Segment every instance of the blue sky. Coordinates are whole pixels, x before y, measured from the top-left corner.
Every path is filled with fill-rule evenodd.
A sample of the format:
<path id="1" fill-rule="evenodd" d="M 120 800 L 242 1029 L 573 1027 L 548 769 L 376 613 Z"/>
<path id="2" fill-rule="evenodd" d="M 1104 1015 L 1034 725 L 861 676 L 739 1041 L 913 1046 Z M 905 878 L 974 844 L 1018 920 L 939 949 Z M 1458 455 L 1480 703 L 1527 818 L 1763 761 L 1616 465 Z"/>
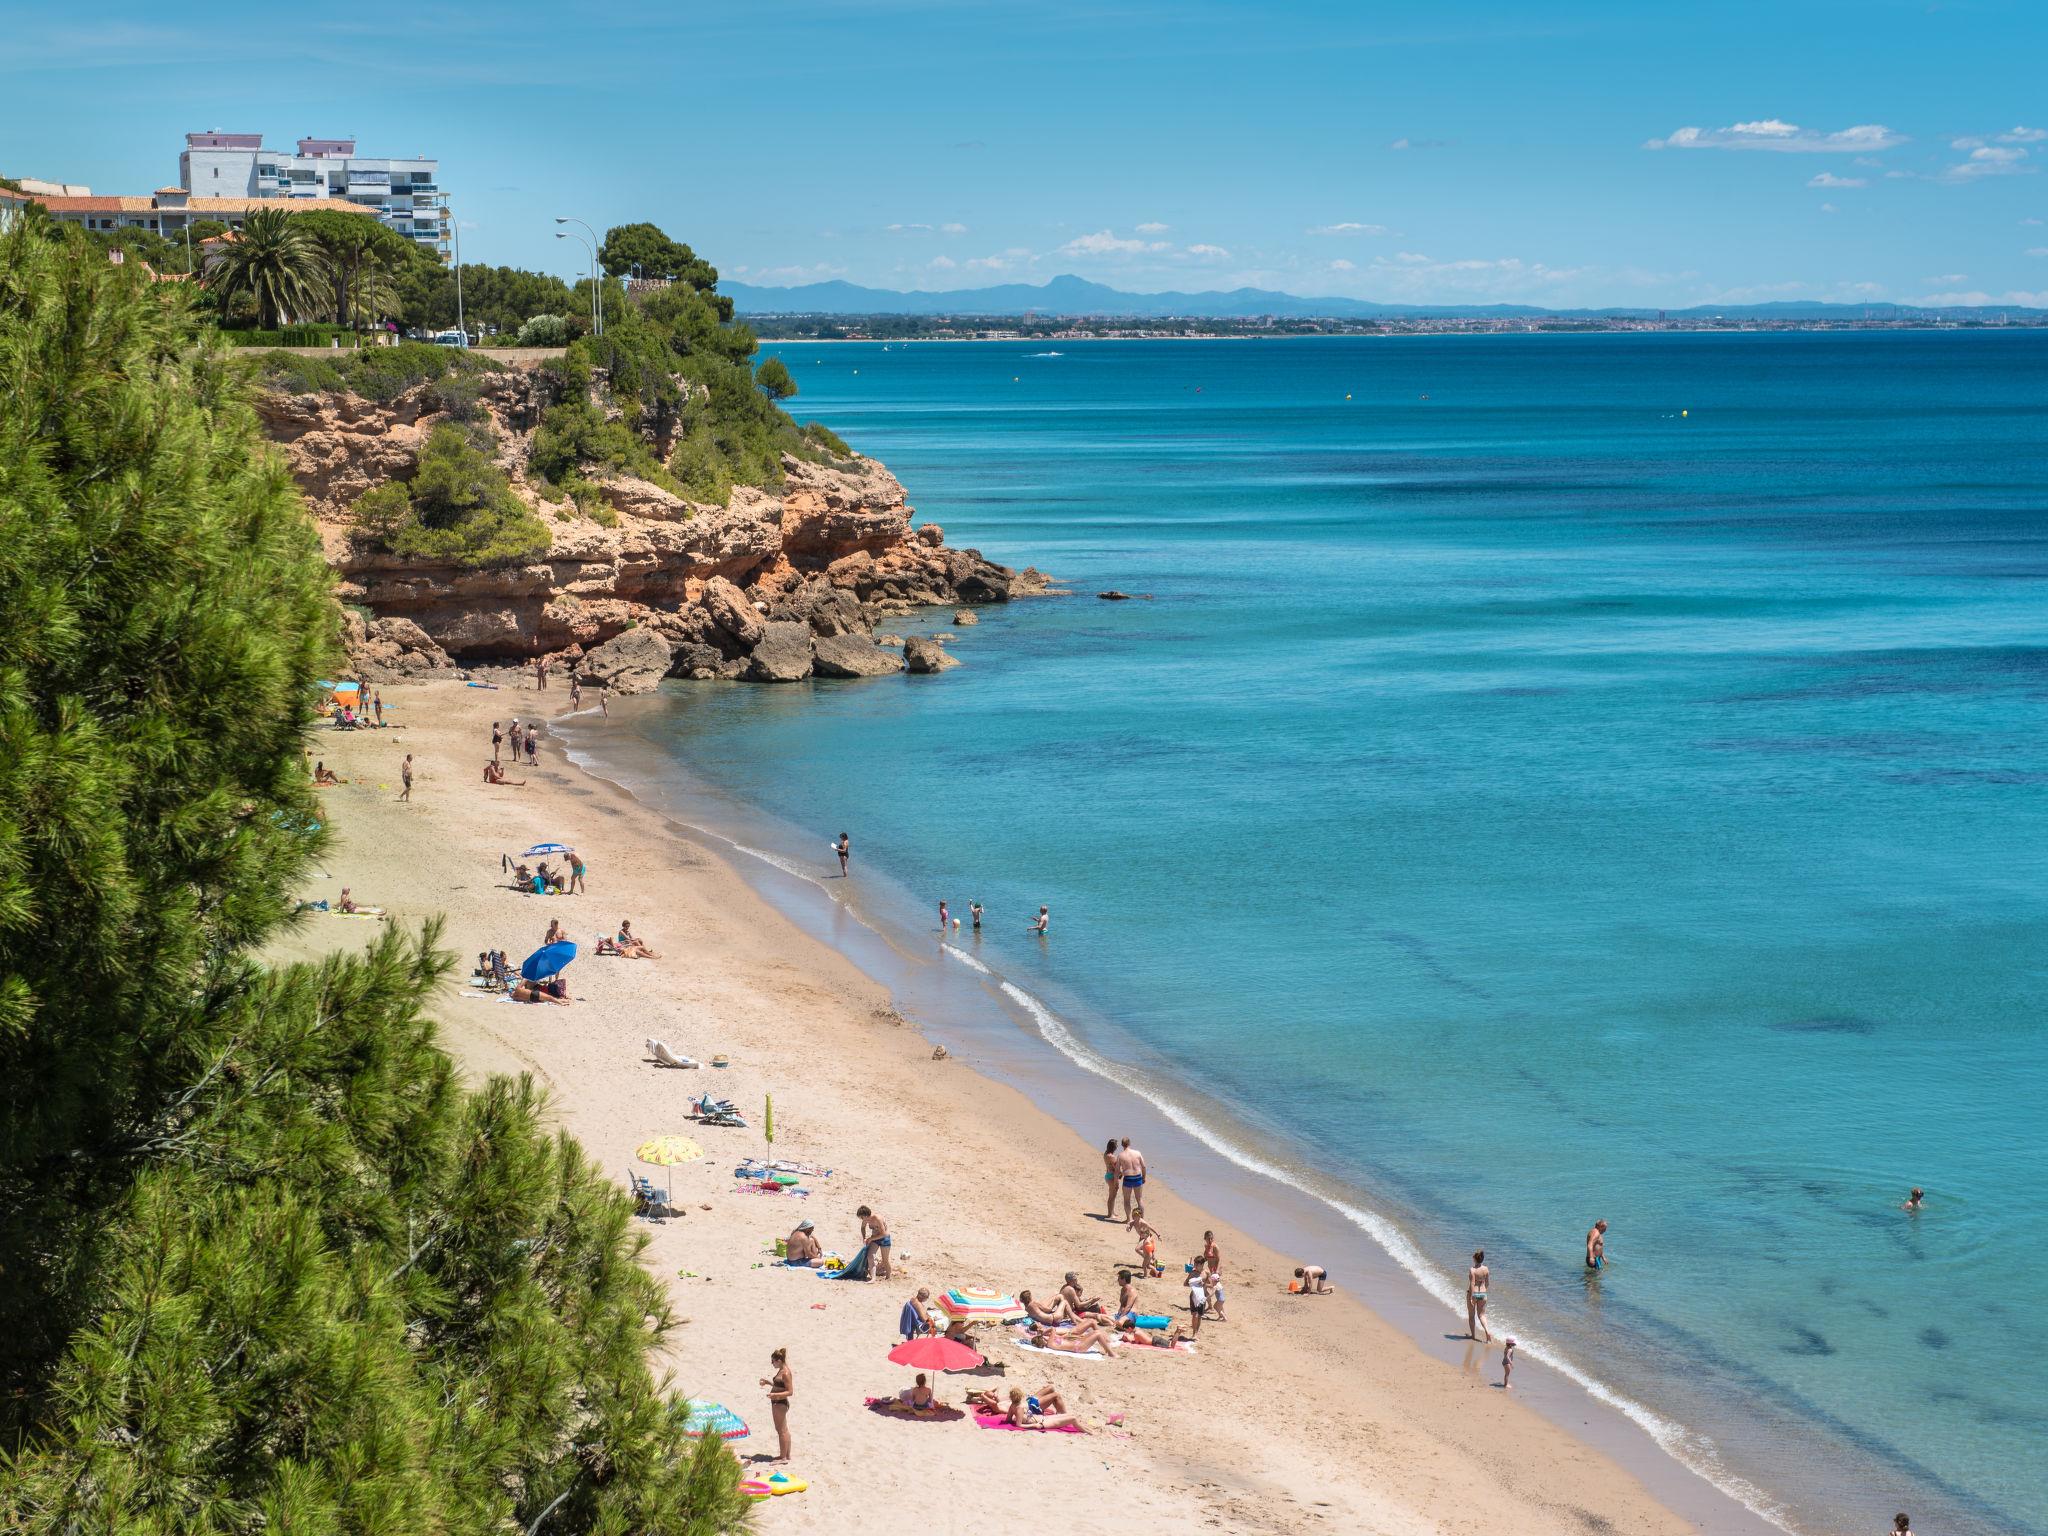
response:
<path id="1" fill-rule="evenodd" d="M 88 182 L 99 192 L 146 192 L 171 180 L 186 129 L 357 136 L 365 152 L 438 154 L 463 230 L 464 259 L 568 271 L 573 260 L 551 217 L 659 222 L 733 276 L 772 285 L 838 277 L 879 286 L 941 289 L 1075 273 L 1136 290 L 1254 286 L 1392 300 L 1658 305 L 1788 299 L 2048 303 L 2048 5 L 1988 0 L 1574 4 L 957 3 L 838 4 L 807 0 L 576 8 L 527 4 L 286 7 L 240 3 L 29 8 L 0 6 L 0 172 Z"/>

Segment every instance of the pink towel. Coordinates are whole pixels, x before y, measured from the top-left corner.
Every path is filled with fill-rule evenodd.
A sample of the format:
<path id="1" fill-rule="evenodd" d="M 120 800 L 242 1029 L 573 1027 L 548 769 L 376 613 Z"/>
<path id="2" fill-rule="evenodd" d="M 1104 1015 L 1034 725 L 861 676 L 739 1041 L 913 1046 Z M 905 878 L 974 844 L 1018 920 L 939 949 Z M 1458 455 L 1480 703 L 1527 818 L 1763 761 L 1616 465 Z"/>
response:
<path id="1" fill-rule="evenodd" d="M 1085 1433 L 1079 1425 L 1064 1425 L 1051 1430 L 1042 1425 L 1019 1426 L 1010 1422 L 1006 1416 L 976 1413 L 975 1418 L 978 1425 L 984 1429 L 1043 1432 Z"/>

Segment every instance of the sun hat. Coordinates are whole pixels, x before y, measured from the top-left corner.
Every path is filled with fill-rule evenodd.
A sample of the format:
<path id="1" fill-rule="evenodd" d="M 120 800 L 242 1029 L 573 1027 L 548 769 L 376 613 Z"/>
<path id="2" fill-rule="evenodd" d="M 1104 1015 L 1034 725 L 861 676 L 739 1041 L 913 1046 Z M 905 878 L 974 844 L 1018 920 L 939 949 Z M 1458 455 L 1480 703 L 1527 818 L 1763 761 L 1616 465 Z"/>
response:
<path id="1" fill-rule="evenodd" d="M 813 1230 L 814 1226 L 814 1222 L 808 1218 L 799 1222 L 797 1229 L 803 1231 Z"/>

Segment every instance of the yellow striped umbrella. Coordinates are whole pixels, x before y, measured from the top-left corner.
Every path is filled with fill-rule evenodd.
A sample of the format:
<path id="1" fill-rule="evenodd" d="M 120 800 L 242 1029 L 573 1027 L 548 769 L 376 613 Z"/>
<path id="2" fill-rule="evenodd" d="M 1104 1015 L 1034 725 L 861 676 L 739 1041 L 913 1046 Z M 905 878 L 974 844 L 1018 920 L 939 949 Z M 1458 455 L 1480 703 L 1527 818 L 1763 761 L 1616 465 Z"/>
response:
<path id="1" fill-rule="evenodd" d="M 671 1135 L 656 1138 L 643 1144 L 636 1150 L 635 1157 L 642 1162 L 659 1166 L 668 1166 L 700 1160 L 706 1155 L 702 1147 L 688 1138 L 677 1135 Z"/>

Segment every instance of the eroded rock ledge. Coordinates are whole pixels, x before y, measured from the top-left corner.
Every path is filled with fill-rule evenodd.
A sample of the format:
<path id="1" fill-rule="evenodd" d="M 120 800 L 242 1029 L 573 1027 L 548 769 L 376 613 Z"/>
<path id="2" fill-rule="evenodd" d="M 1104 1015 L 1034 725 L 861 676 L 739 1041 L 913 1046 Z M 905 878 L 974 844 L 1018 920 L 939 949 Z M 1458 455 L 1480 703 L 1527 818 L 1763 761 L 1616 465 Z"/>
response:
<path id="1" fill-rule="evenodd" d="M 343 602 L 353 608 L 347 639 L 352 660 L 372 680 L 472 665 L 527 664 L 540 657 L 626 692 L 650 688 L 664 676 L 768 681 L 867 676 L 903 669 L 906 655 L 874 643 L 875 623 L 920 607 L 988 604 L 1046 590 L 1045 577 L 989 563 L 977 551 L 950 549 L 937 525 L 914 526 L 902 485 L 881 464 L 859 456 L 829 465 L 785 457 L 781 489 L 737 488 L 726 507 L 690 503 L 645 480 L 615 477 L 603 487 L 611 516 L 603 522 L 541 497 L 526 475 L 527 450 L 542 407 L 532 375 L 510 370 L 485 377 L 480 407 L 497 433 L 499 464 L 553 535 L 544 556 L 518 564 L 476 568 L 363 551 L 348 539 L 348 511 L 359 496 L 391 479 L 409 479 L 426 436 L 439 421 L 423 388 L 381 405 L 351 395 L 269 396 L 258 407 L 319 523 Z"/>

